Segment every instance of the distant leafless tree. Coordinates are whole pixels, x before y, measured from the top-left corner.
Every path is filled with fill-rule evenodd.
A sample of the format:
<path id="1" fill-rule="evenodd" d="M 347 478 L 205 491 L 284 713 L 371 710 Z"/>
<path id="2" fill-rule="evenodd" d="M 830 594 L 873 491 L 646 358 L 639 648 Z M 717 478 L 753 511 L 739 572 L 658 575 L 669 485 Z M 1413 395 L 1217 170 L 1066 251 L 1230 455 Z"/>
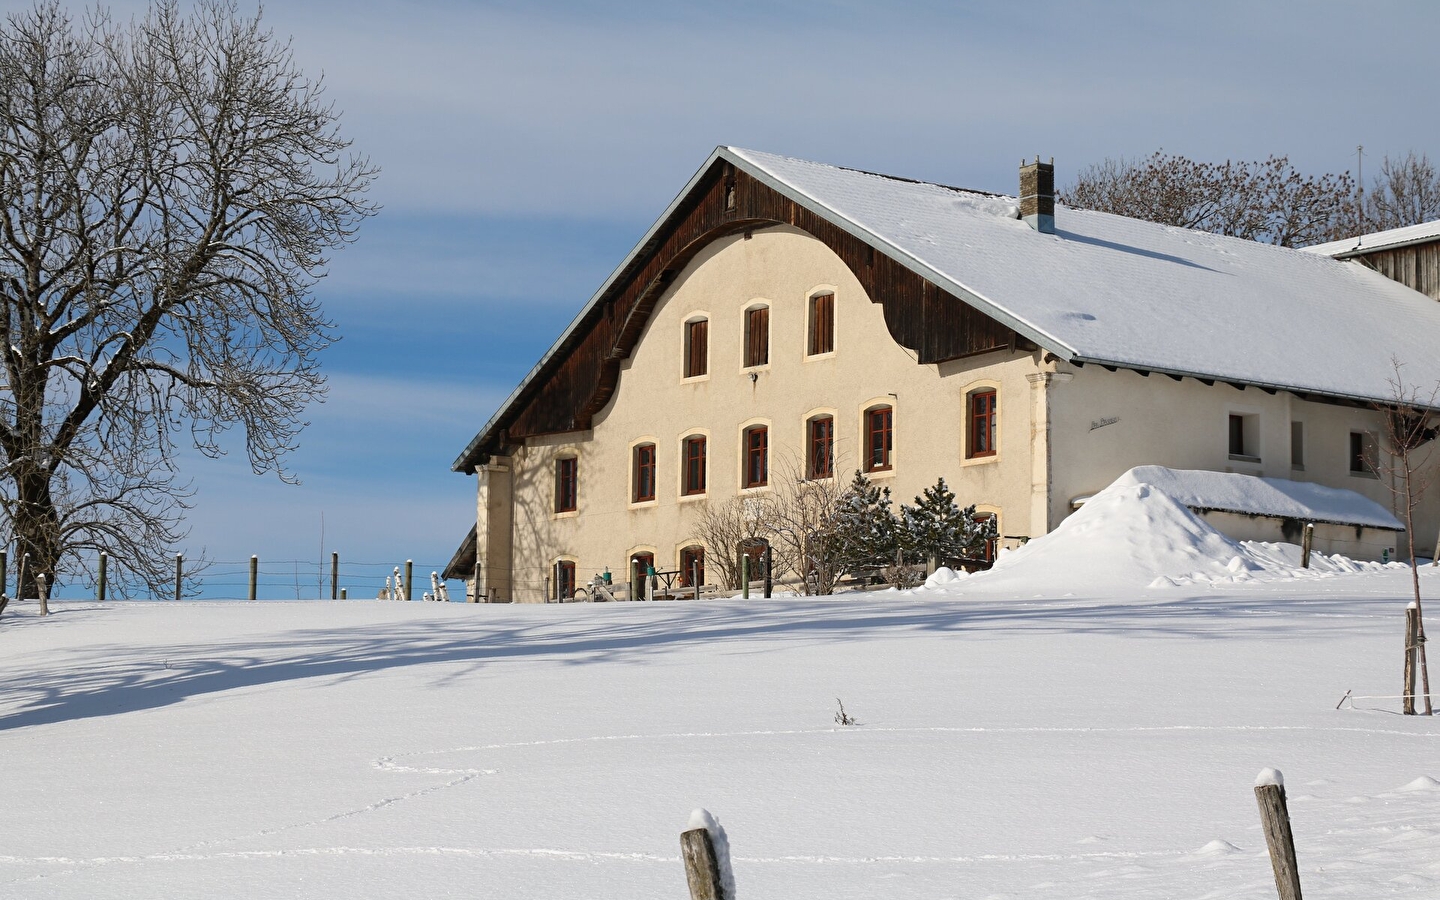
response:
<path id="1" fill-rule="evenodd" d="M 189 495 L 174 463 L 177 442 L 191 443 L 207 456 L 221 454 L 220 435 L 238 426 L 252 469 L 284 474 L 282 459 L 296 444 L 305 405 L 325 392 L 316 355 L 334 336 L 312 292 L 328 257 L 375 208 L 363 199 L 377 171 L 363 158 L 353 156 L 319 82 L 300 72 L 287 45 L 227 0 L 202 0 L 185 16 L 173 0 L 160 0 L 143 19 L 118 26 L 100 9 L 77 21 L 49 0 L 7 16 L 0 28 L 0 351 L 0 526 L 31 559 L 27 579 L 55 573 L 102 549 L 112 556 L 112 585 L 157 587 L 168 578 Z"/>
<path id="2" fill-rule="evenodd" d="M 1385 157 L 1375 178 L 1363 197 L 1364 219 L 1362 228 L 1356 228 L 1356 234 L 1363 230 L 1375 231 L 1406 226 L 1440 219 L 1440 176 L 1426 154 L 1412 151 L 1402 158 Z"/>
<path id="3" fill-rule="evenodd" d="M 1405 379 L 1401 362 L 1392 357 L 1392 374 L 1387 380 L 1391 390 L 1390 402 L 1375 405 L 1382 417 L 1385 452 L 1373 465 L 1393 494 L 1396 508 L 1405 524 L 1414 599 L 1418 614 L 1422 612 L 1419 575 L 1416 559 L 1414 516 L 1422 499 L 1433 484 L 1435 469 L 1432 463 L 1436 437 L 1440 432 L 1431 415 L 1440 400 L 1440 383 L 1425 391 Z M 1423 615 L 1419 615 L 1419 626 L 1422 690 L 1426 715 L 1433 714 L 1424 651 Z"/>
<path id="4" fill-rule="evenodd" d="M 1060 199 L 1067 205 L 1117 214 L 1149 221 L 1292 247 L 1303 246 L 1339 236 L 1354 205 L 1355 183 L 1348 172 L 1307 177 L 1296 170 L 1285 156 L 1272 156 L 1263 161 L 1208 163 L 1158 151 L 1140 160 L 1110 158 L 1081 170 L 1074 182 L 1062 190 Z"/>

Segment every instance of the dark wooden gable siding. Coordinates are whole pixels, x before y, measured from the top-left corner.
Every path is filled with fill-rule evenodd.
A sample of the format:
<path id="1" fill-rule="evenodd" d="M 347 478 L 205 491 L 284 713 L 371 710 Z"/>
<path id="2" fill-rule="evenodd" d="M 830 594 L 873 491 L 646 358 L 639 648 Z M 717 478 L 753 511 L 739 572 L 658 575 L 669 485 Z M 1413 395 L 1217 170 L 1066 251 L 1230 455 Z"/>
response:
<path id="1" fill-rule="evenodd" d="M 1440 301 L 1440 241 L 1377 251 L 1354 258 L 1385 276 Z"/>
<path id="2" fill-rule="evenodd" d="M 892 339 L 916 352 L 920 363 L 929 364 L 1017 346 L 1034 349 L 1027 340 L 843 230 L 725 162 L 717 161 L 615 282 L 607 294 L 515 402 L 510 415 L 500 422 L 465 462 L 470 466 L 507 444 L 516 445 L 526 437 L 588 429 L 593 416 L 607 404 L 617 388 L 621 361 L 629 356 L 658 300 L 680 271 L 703 247 L 726 235 L 779 224 L 795 225 L 823 242 L 846 263 L 873 302 L 881 303 Z"/>

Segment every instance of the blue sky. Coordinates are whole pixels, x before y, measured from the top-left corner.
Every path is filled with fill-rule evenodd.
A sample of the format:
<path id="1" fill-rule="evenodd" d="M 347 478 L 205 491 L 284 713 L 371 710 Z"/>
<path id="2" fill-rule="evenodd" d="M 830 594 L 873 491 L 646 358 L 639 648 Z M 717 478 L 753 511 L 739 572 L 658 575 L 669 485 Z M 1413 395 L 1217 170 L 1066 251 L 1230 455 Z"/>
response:
<path id="1" fill-rule="evenodd" d="M 383 170 L 373 196 L 385 208 L 336 259 L 319 293 L 344 338 L 324 356 L 332 397 L 307 413 L 311 424 L 289 463 L 301 486 L 250 474 L 242 459 L 196 460 L 187 467 L 197 490 L 189 548 L 217 559 L 320 560 L 322 544 L 351 560 L 444 564 L 473 520 L 473 479 L 448 470 L 457 454 L 714 147 L 722 143 L 1012 194 L 1021 156 L 1055 156 L 1060 182 L 1106 156 L 1146 154 L 1158 148 L 1203 159 L 1256 158 L 1283 152 L 1307 172 L 1354 170 L 1356 144 L 1365 144 L 1367 171 L 1386 153 L 1440 152 L 1440 124 L 1430 112 L 1432 41 L 1440 21 L 1440 5 L 1426 2 L 1189 3 L 741 2 L 724 3 L 452 2 L 273 4 L 263 14 L 310 73 L 323 73 L 346 132 Z M 143 6 L 120 2 L 122 15 Z"/>

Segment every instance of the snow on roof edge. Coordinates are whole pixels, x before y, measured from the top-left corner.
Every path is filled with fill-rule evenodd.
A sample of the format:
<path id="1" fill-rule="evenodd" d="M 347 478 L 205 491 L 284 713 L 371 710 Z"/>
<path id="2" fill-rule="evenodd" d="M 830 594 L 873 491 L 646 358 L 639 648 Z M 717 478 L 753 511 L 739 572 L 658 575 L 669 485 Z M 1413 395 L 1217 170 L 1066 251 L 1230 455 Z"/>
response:
<path id="1" fill-rule="evenodd" d="M 1342 259 L 1384 249 L 1394 249 L 1440 238 L 1440 220 L 1421 223 L 1353 236 L 1300 248 L 1302 251 Z"/>
<path id="2" fill-rule="evenodd" d="M 1404 532 L 1404 525 L 1381 505 L 1355 491 L 1308 482 L 1205 470 L 1180 469 L 1151 465 L 1135 467 L 1122 474 L 1113 484 L 1147 484 L 1165 493 L 1191 509 L 1304 520 L 1322 524 L 1369 527 Z"/>

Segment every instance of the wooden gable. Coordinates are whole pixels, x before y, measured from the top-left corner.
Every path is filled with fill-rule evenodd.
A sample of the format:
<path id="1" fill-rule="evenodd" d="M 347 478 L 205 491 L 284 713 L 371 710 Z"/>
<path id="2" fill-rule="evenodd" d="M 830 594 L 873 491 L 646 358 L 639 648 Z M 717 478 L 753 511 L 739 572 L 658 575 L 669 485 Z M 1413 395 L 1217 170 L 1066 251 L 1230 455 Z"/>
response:
<path id="1" fill-rule="evenodd" d="M 613 282 L 611 286 L 496 422 L 475 441 L 454 467 L 460 472 L 533 436 L 585 430 L 617 390 L 621 363 L 630 355 L 663 292 L 699 251 L 720 237 L 776 225 L 793 225 L 823 242 L 845 262 L 873 302 L 881 304 L 891 338 L 916 353 L 920 364 L 932 364 L 1007 348 L 1034 349 L 1034 344 L 846 231 L 723 160 L 716 160 Z"/>

